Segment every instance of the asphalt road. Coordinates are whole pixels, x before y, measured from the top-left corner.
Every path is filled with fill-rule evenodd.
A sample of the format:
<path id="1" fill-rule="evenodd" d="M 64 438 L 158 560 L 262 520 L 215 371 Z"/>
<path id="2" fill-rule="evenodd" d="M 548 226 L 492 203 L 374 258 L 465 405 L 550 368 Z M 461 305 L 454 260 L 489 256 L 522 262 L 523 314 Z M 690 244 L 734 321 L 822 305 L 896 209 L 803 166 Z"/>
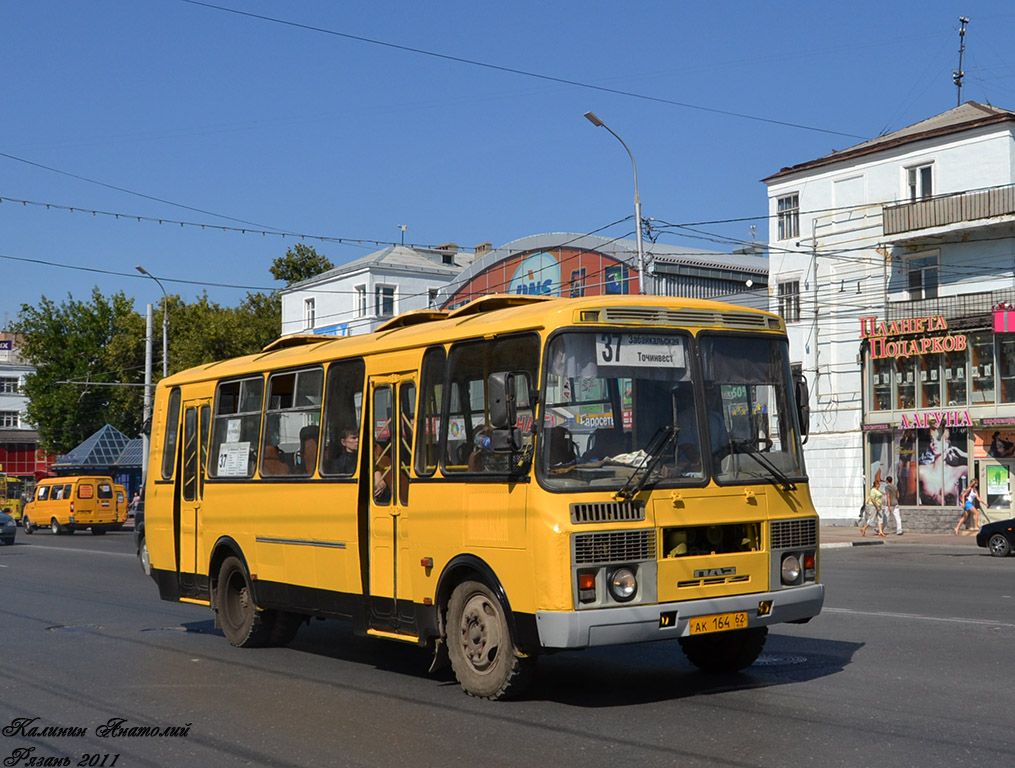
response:
<path id="1" fill-rule="evenodd" d="M 0 548 L 0 762 L 27 757 L 70 757 L 75 764 L 127 767 L 146 766 L 547 766 L 999 766 L 1011 762 L 1015 744 L 1011 714 L 1015 631 L 1015 558 L 997 559 L 969 546 L 852 547 L 822 552 L 822 578 L 828 590 L 825 612 L 808 625 L 776 627 L 759 662 L 742 675 L 709 677 L 694 670 L 673 642 L 559 654 L 541 659 L 536 683 L 523 701 L 494 703 L 466 697 L 450 674 L 428 675 L 429 655 L 417 648 L 356 637 L 340 622 L 312 622 L 287 649 L 233 649 L 215 629 L 208 608 L 162 602 L 135 560 L 131 532 L 56 537 L 44 531 L 27 538 L 19 528 L 17 545 Z M 97 735 L 111 721 L 128 735 Z M 150 735 L 135 728 L 176 729 L 173 735 Z M 46 731 L 42 728 L 82 729 L 84 735 Z"/>

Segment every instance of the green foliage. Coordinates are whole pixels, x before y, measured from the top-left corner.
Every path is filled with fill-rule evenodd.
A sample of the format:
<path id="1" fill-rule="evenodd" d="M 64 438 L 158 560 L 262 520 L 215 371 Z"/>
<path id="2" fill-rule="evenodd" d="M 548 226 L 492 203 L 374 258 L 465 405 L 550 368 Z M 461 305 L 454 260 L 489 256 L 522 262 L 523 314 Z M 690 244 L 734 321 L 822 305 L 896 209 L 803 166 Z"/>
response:
<path id="1" fill-rule="evenodd" d="M 140 433 L 143 389 L 139 387 L 112 387 L 99 385 L 110 382 L 139 383 L 143 377 L 143 320 L 138 334 L 137 316 L 133 311 L 132 301 L 121 292 L 106 298 L 95 287 L 89 302 L 71 299 L 59 305 L 43 296 L 36 305 L 23 305 L 11 330 L 20 335 L 19 352 L 25 360 L 36 367 L 36 372 L 26 377 L 24 392 L 28 399 L 28 417 L 38 428 L 41 448 L 49 453 L 67 452 L 108 422 L 128 435 Z M 141 338 L 139 359 L 130 342 L 131 335 Z"/>
<path id="2" fill-rule="evenodd" d="M 107 423 L 129 436 L 141 434 L 144 386 L 99 386 L 103 384 L 144 385 L 145 318 L 122 291 L 105 298 L 96 286 L 88 302 L 69 299 L 59 305 L 44 296 L 35 305 L 23 305 L 11 330 L 19 335 L 19 353 L 37 371 L 25 378 L 28 417 L 38 428 L 41 449 L 51 453 L 66 453 Z M 222 307 L 203 296 L 189 305 L 177 296 L 169 296 L 169 345 L 170 373 L 219 360 L 258 352 L 278 336 L 281 323 L 281 302 L 277 294 L 249 293 L 237 308 Z M 161 379 L 163 305 L 153 315 L 153 382 Z"/>
<path id="3" fill-rule="evenodd" d="M 299 243 L 287 250 L 285 256 L 276 258 L 269 270 L 276 280 L 284 281 L 287 286 L 310 278 L 332 269 L 334 265 L 326 256 L 318 254 L 313 247 Z"/>

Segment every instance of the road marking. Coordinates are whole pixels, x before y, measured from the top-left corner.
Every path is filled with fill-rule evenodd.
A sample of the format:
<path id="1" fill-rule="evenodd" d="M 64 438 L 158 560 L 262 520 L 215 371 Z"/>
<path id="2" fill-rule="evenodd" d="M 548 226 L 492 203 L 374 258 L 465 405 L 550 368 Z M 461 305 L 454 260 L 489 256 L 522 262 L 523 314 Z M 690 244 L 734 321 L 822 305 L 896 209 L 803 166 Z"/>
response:
<path id="1" fill-rule="evenodd" d="M 104 555 L 128 557 L 135 558 L 136 554 L 131 553 L 105 552 L 97 550 L 92 550 L 63 547 L 59 547 L 44 545 L 32 544 L 32 548 L 36 548 L 66 552 L 73 552 Z"/>
<path id="2" fill-rule="evenodd" d="M 969 625 L 970 624 L 1011 628 L 1015 628 L 1015 624 L 995 621 L 931 616 L 914 614 L 887 612 L 871 612 L 846 609 L 828 608 L 822 608 L 822 613 L 837 613 L 864 616 L 888 618 L 901 618 Z"/>

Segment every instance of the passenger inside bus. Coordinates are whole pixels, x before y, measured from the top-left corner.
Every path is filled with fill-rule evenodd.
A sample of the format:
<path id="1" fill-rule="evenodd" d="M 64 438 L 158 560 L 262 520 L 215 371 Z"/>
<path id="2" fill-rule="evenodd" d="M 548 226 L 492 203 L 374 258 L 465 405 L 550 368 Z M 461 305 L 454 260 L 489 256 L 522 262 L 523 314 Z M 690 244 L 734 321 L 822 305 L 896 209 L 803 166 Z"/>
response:
<path id="1" fill-rule="evenodd" d="M 319 441 L 319 427 L 315 425 L 307 425 L 300 430 L 300 452 L 294 470 L 294 474 L 311 475 L 316 467 Z"/>
<path id="2" fill-rule="evenodd" d="M 326 471 L 330 474 L 354 475 L 357 467 L 359 444 L 359 434 L 356 428 L 350 427 L 344 427 L 339 430 L 340 435 L 338 457 L 325 464 Z"/>
<path id="3" fill-rule="evenodd" d="M 261 471 L 262 476 L 275 476 L 288 475 L 290 470 L 288 465 L 282 457 L 284 453 L 276 446 L 271 445 L 265 446 Z"/>

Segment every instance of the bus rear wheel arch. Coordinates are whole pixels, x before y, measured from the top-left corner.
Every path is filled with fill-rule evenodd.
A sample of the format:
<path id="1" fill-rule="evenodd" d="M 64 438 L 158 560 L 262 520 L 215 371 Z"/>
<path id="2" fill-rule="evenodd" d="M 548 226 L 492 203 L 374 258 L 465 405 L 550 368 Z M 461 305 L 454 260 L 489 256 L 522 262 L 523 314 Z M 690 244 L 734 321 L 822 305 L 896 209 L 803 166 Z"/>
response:
<path id="1" fill-rule="evenodd" d="M 480 581 L 466 580 L 455 587 L 449 600 L 444 624 L 449 658 L 458 681 L 469 695 L 492 700 L 511 698 L 520 695 L 531 681 L 535 658 L 521 656 L 513 639 L 506 609 L 488 585 Z"/>

